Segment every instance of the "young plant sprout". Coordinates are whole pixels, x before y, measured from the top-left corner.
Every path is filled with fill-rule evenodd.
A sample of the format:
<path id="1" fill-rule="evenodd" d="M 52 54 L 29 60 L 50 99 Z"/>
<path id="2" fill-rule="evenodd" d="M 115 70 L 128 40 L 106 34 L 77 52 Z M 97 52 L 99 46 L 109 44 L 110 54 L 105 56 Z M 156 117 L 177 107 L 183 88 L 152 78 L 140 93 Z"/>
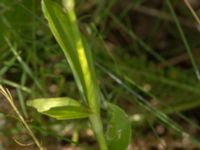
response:
<path id="1" fill-rule="evenodd" d="M 75 4 L 74 0 L 63 0 L 63 8 L 57 3 L 50 0 L 42 0 L 42 9 L 45 16 L 48 22 L 50 29 L 61 48 L 70 66 L 83 101 L 84 105 L 77 100 L 72 99 L 67 97 L 57 98 L 42 98 L 29 101 L 27 104 L 37 109 L 39 112 L 54 118 L 62 120 L 88 118 L 90 122 L 92 129 L 95 134 L 101 150 L 126 150 L 130 141 L 131 137 L 131 126 L 128 118 L 125 112 L 118 107 L 114 104 L 107 103 L 107 109 L 109 116 L 110 120 L 104 129 L 101 118 L 101 112 L 100 108 L 102 99 L 101 92 L 99 86 L 97 82 L 95 69 L 90 47 L 89 46 L 83 36 L 80 32 L 77 21 L 76 15 L 74 9 Z"/>

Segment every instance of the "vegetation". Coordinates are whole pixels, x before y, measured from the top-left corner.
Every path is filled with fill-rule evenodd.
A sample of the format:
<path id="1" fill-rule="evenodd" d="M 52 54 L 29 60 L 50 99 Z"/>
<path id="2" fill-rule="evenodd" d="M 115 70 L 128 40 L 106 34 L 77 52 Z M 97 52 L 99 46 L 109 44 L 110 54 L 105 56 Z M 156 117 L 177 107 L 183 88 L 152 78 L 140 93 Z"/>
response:
<path id="1" fill-rule="evenodd" d="M 200 118 L 199 114 L 200 98 L 200 71 L 199 33 L 200 25 L 198 8 L 200 3 L 186 0 L 180 2 L 168 0 L 151 2 L 144 0 L 128 1 L 119 2 L 115 0 L 105 1 L 94 1 L 90 0 L 84 1 L 66 0 L 60 1 L 42 0 L 40 8 L 37 0 L 20 0 L 10 1 L 2 0 L 0 4 L 1 9 L 0 28 L 1 37 L 0 41 L 1 47 L 0 52 L 0 96 L 2 103 L 0 110 L 0 126 L 1 132 L 0 139 L 0 149 L 17 149 L 21 148 L 36 149 L 62 149 L 66 148 L 79 149 L 124 150 L 137 148 L 154 149 L 174 149 L 178 148 L 187 149 L 196 149 L 200 148 L 199 135 L 199 124 Z"/>

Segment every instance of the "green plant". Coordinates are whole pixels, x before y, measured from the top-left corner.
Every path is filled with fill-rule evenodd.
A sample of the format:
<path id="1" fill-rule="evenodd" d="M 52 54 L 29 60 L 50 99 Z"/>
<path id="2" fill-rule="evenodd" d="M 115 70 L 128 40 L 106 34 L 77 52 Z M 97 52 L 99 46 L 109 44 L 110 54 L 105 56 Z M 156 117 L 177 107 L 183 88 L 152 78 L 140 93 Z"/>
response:
<path id="1" fill-rule="evenodd" d="M 43 12 L 47 20 L 48 20 L 49 26 L 55 38 L 62 49 L 68 61 L 75 79 L 77 85 L 81 95 L 82 101 L 78 101 L 71 98 L 46 98 L 30 100 L 27 104 L 35 108 L 40 112 L 49 116 L 59 119 L 63 120 L 70 119 L 75 119 L 88 118 L 99 143 L 101 150 L 123 150 L 127 149 L 129 143 L 131 138 L 131 126 L 128 117 L 124 111 L 114 104 L 109 103 L 104 100 L 102 95 L 96 78 L 96 74 L 93 60 L 91 52 L 89 45 L 80 32 L 77 23 L 76 15 L 74 11 L 74 0 L 67 0 L 63 1 L 64 9 L 57 3 L 50 0 L 42 0 L 42 6 Z M 109 120 L 106 125 L 106 129 L 104 131 L 101 115 L 101 110 L 100 108 L 103 103 L 107 112 Z"/>

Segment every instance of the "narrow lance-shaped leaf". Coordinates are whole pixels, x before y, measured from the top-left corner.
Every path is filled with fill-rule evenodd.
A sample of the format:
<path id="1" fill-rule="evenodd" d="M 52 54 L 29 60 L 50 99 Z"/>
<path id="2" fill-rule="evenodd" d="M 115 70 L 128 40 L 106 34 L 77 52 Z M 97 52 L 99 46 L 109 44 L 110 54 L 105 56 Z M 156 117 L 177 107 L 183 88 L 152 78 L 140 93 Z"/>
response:
<path id="1" fill-rule="evenodd" d="M 76 48 L 76 45 L 77 37 L 73 31 L 74 31 L 74 26 L 73 26 L 69 16 L 70 15 L 63 11 L 62 7 L 58 4 L 57 3 L 50 0 L 42 0 L 42 9 L 45 16 L 48 21 L 49 26 L 55 38 L 61 47 L 69 63 L 76 81 L 79 89 L 83 97 L 85 98 L 85 85 L 84 81 L 81 67 Z"/>
<path id="2" fill-rule="evenodd" d="M 87 45 L 83 40 L 77 24 L 76 16 L 74 12 L 73 6 L 70 5 L 70 9 L 66 4 L 65 11 L 57 3 L 50 0 L 44 0 L 42 1 L 43 11 L 44 13 L 47 20 L 48 20 L 49 26 L 57 41 L 61 47 L 66 56 L 71 67 L 77 83 L 80 91 L 81 91 L 83 98 L 86 99 L 89 104 L 90 108 L 94 110 L 94 111 L 98 111 L 100 95 L 95 73 L 94 69 L 94 65 L 91 54 L 90 49 Z"/>

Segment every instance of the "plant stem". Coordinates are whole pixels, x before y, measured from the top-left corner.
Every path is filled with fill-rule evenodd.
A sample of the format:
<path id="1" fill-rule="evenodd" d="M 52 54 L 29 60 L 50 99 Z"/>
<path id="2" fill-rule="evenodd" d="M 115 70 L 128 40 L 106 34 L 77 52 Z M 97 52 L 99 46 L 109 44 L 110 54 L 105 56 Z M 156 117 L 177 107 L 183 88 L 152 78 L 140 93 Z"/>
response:
<path id="1" fill-rule="evenodd" d="M 82 42 L 78 42 L 77 45 L 77 49 L 79 57 L 79 58 L 81 61 L 80 65 L 81 65 L 82 70 L 86 87 L 86 96 L 89 106 L 93 113 L 89 118 L 92 126 L 93 130 L 94 131 L 98 141 L 101 148 L 101 150 L 107 150 L 106 140 L 105 139 L 104 135 L 102 122 L 100 116 L 100 92 L 95 75 L 95 72 L 92 73 L 90 67 L 89 68 L 89 62 L 86 56 L 85 50 Z M 93 68 L 94 67 L 93 63 L 91 64 Z M 78 41 L 82 41 L 80 38 Z"/>
<path id="2" fill-rule="evenodd" d="M 94 132 L 97 138 L 101 150 L 108 150 L 103 130 L 103 127 L 100 115 L 100 91 L 97 83 L 94 65 L 91 54 L 90 49 L 87 49 L 83 43 L 80 32 L 78 28 L 76 15 L 74 9 L 74 0 L 63 0 L 63 4 L 68 13 L 69 16 L 72 24 L 74 28 L 74 32 L 76 33 L 76 39 L 75 44 L 76 42 L 76 48 L 78 56 L 79 62 L 80 60 L 80 65 L 82 72 L 82 74 L 84 81 L 82 84 L 86 87 L 84 94 L 90 108 L 92 112 L 93 112 L 89 118 Z"/>
<path id="3" fill-rule="evenodd" d="M 100 146 L 100 149 L 103 150 L 108 150 L 107 145 L 103 131 L 102 123 L 100 118 L 99 114 L 94 114 L 90 116 L 90 119 L 93 130 L 95 132 L 96 136 L 97 139 Z"/>

